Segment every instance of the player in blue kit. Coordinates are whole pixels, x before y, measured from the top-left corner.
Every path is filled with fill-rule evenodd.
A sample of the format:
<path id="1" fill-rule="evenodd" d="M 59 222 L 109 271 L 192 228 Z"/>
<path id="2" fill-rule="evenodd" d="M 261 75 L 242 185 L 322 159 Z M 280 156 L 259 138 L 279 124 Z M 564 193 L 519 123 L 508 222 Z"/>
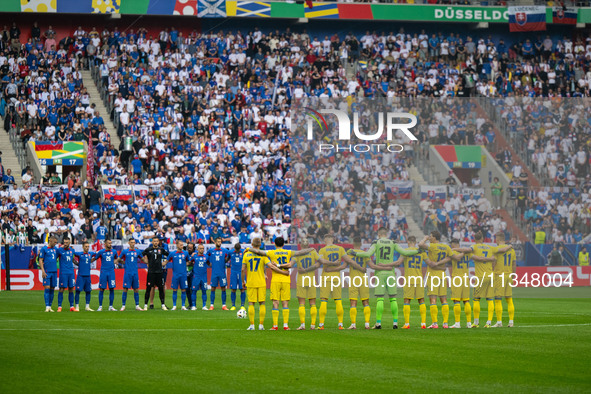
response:
<path id="1" fill-rule="evenodd" d="M 126 307 L 126 303 L 128 290 L 131 287 L 134 291 L 134 298 L 137 311 L 144 311 L 139 305 L 139 289 L 138 262 L 141 251 L 135 249 L 136 243 L 135 239 L 129 239 L 129 249 L 123 250 L 120 253 L 117 262 L 124 264 L 124 278 L 123 282 L 122 305 L 120 311 L 124 311 Z"/>
<path id="2" fill-rule="evenodd" d="M 200 243 L 197 247 L 197 252 L 192 255 L 191 258 L 193 265 L 192 294 L 193 301 L 194 303 L 191 310 L 196 310 L 196 297 L 197 291 L 202 290 L 202 310 L 208 311 L 206 304 L 207 300 L 207 271 L 209 264 L 207 257 L 204 252 L 204 245 Z"/>
<path id="3" fill-rule="evenodd" d="M 74 303 L 74 289 L 75 283 L 74 260 L 74 251 L 70 246 L 71 242 L 69 238 L 64 238 L 63 248 L 58 248 L 57 251 L 60 265 L 59 270 L 59 283 L 58 306 L 57 312 L 62 312 L 63 295 L 65 289 L 68 288 L 68 297 L 70 305 L 70 311 L 75 312 Z"/>
<path id="4" fill-rule="evenodd" d="M 245 310 L 244 306 L 246 297 L 246 290 L 243 286 L 242 275 L 242 264 L 243 254 L 240 243 L 236 243 L 234 247 L 234 251 L 230 252 L 229 256 L 231 272 L 230 275 L 230 283 L 231 295 L 232 307 L 229 309 L 232 311 L 236 309 L 235 302 L 236 304 L 236 292 L 239 288 L 241 291 L 241 305 L 240 309 Z"/>
<path id="5" fill-rule="evenodd" d="M 182 301 L 182 305 L 181 310 L 187 310 L 185 305 L 186 299 L 186 295 L 185 291 L 187 288 L 187 263 L 190 257 L 188 252 L 183 249 L 183 241 L 177 238 L 176 243 L 176 252 L 168 255 L 168 260 L 172 262 L 173 277 L 172 278 L 171 287 L 173 290 L 173 304 L 172 311 L 176 310 L 177 296 L 177 289 L 180 287 L 182 291 L 181 295 Z"/>
<path id="6" fill-rule="evenodd" d="M 113 307 L 114 297 L 114 290 L 116 286 L 115 265 L 116 252 L 112 248 L 112 243 L 110 239 L 106 239 L 105 242 L 105 248 L 99 251 L 93 258 L 93 260 L 101 259 L 101 264 L 99 282 L 99 307 L 97 311 L 102 311 L 102 305 L 104 294 L 104 290 L 108 287 L 110 291 L 109 298 L 109 311 L 118 311 Z"/>
<path id="7" fill-rule="evenodd" d="M 78 274 L 76 279 L 75 310 L 79 312 L 79 300 L 81 291 L 85 291 L 86 295 L 86 311 L 93 311 L 90 307 L 91 290 L 92 288 L 90 275 L 91 271 L 92 259 L 95 253 L 89 252 L 90 246 L 88 242 L 83 242 L 83 251 L 74 253 L 76 259 L 74 263 L 78 265 Z"/>
<path id="8" fill-rule="evenodd" d="M 58 252 L 55 246 L 57 244 L 57 240 L 55 236 L 51 236 L 48 241 L 48 245 L 42 248 L 39 254 L 39 263 L 42 274 L 44 290 L 44 296 L 46 308 L 44 312 L 53 312 L 55 311 L 51 308 L 54 296 L 54 290 L 57 285 L 57 266 Z"/>
<path id="9" fill-rule="evenodd" d="M 222 241 L 221 237 L 215 238 L 215 248 L 208 250 L 206 256 L 210 266 L 212 267 L 211 280 L 210 306 L 209 310 L 214 310 L 215 292 L 217 287 L 221 287 L 222 310 L 229 310 L 226 305 L 226 296 L 227 278 L 226 273 L 227 263 L 229 256 L 229 251 L 226 249 L 221 247 Z"/>

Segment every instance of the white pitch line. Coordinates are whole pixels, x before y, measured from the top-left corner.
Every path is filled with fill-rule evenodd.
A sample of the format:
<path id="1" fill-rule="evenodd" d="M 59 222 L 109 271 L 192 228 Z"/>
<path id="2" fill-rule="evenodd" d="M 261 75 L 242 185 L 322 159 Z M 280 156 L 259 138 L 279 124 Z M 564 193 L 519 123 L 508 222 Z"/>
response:
<path id="1" fill-rule="evenodd" d="M 186 331 L 190 332 L 197 331 L 246 331 L 246 329 L 211 329 L 189 328 L 151 328 L 137 329 L 133 328 L 125 329 L 121 329 L 113 328 L 115 329 L 95 328 L 0 328 L 0 331 L 109 331 L 107 332 L 119 331 L 123 332 L 130 331 L 136 332 L 140 331 L 147 332 L 154 332 L 177 331 Z"/>
<path id="2" fill-rule="evenodd" d="M 513 328 L 529 328 L 548 327 L 563 327 L 582 326 L 591 326 L 591 323 L 581 323 L 577 324 L 562 324 L 542 325 L 526 325 L 520 326 L 520 325 L 512 327 Z"/>

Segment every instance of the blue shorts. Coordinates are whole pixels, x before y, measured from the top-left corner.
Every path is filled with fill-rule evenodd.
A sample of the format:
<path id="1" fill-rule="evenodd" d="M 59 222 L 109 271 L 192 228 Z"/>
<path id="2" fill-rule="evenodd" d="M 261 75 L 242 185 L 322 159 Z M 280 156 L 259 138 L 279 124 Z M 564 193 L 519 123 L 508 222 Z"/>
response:
<path id="1" fill-rule="evenodd" d="M 73 288 L 75 285 L 75 275 L 72 273 L 60 273 L 59 278 L 59 287 L 62 288 Z"/>
<path id="2" fill-rule="evenodd" d="M 90 292 L 92 288 L 91 282 L 91 278 L 90 276 L 86 276 L 78 275 L 77 279 L 76 280 L 76 289 L 77 291 L 81 291 Z"/>
<path id="3" fill-rule="evenodd" d="M 113 271 L 109 272 L 100 272 L 99 283 L 99 288 L 102 289 L 106 289 L 107 287 L 110 289 L 114 289 L 116 286 L 116 278 L 115 273 L 116 272 Z"/>
<path id="4" fill-rule="evenodd" d="M 227 280 L 226 275 L 216 275 L 214 276 L 212 275 L 210 284 L 212 288 L 219 287 L 226 287 L 227 285 Z"/>
<path id="5" fill-rule="evenodd" d="M 188 286 L 187 275 L 183 273 L 184 274 L 177 274 L 173 276 L 171 283 L 171 288 L 175 290 L 179 288 L 180 286 L 181 290 L 186 290 Z"/>
<path id="6" fill-rule="evenodd" d="M 238 289 L 243 290 L 243 288 L 242 277 L 241 272 L 236 272 L 232 271 L 230 275 L 230 289 L 234 290 Z"/>
<path id="7" fill-rule="evenodd" d="M 198 277 L 194 277 L 192 281 L 192 291 L 198 291 L 200 290 L 204 292 L 206 291 L 206 280 Z"/>
<path id="8" fill-rule="evenodd" d="M 139 279 L 138 274 L 137 272 L 133 273 L 129 273 L 125 272 L 123 282 L 123 288 L 126 289 L 132 288 L 133 289 L 139 289 Z"/>
<path id="9" fill-rule="evenodd" d="M 43 281 L 43 286 L 48 286 L 53 289 L 57 286 L 57 280 L 58 276 L 57 272 L 46 272 L 46 277 Z"/>

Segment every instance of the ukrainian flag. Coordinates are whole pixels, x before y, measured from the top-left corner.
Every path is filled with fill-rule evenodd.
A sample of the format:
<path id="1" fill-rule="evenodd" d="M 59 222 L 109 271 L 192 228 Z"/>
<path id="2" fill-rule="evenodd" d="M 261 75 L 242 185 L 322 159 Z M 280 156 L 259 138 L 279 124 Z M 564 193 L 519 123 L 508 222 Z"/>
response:
<path id="1" fill-rule="evenodd" d="M 307 4 L 305 6 L 305 17 L 308 18 L 339 19 L 339 13 L 336 1 L 335 3 L 329 3 L 323 2 L 321 3 L 313 3 L 313 8 L 309 8 Z"/>

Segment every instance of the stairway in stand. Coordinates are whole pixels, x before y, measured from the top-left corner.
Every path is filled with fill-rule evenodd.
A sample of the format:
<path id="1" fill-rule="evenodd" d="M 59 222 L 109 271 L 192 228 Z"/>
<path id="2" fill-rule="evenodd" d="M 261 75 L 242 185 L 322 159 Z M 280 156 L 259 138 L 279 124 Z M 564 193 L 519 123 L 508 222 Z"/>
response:
<path id="1" fill-rule="evenodd" d="M 105 106 L 98 89 L 95 84 L 90 71 L 88 70 L 81 71 L 83 81 L 88 93 L 90 96 L 90 104 L 94 103 L 104 122 L 111 139 L 112 144 L 115 149 L 119 149 L 120 139 L 117 134 L 117 130 L 110 118 L 110 114 Z"/>

